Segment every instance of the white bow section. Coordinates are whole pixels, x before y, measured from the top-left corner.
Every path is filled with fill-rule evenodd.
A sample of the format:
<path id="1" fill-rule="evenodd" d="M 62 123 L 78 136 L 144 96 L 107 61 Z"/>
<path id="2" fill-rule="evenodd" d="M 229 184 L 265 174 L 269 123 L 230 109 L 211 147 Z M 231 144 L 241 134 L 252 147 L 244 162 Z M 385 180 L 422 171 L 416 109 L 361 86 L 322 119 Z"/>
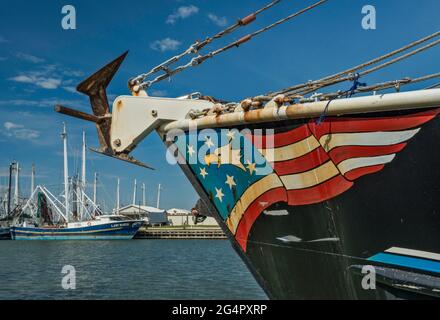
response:
<path id="1" fill-rule="evenodd" d="M 153 130 L 158 129 L 162 132 L 168 132 L 175 129 L 186 130 L 193 127 L 199 129 L 232 126 L 292 119 L 311 118 L 319 117 L 327 109 L 327 116 L 337 116 L 349 114 L 365 114 L 375 112 L 383 112 L 434 107 L 440 106 L 440 89 L 432 89 L 361 97 L 344 99 L 337 99 L 330 101 L 320 101 L 302 104 L 294 104 L 286 106 L 264 108 L 259 110 L 241 111 L 217 115 L 217 114 L 208 115 L 192 120 L 188 115 L 191 110 L 200 111 L 213 108 L 214 103 L 204 100 L 177 98 L 163 98 L 139 96 L 121 96 L 116 99 L 113 105 L 111 131 L 111 141 L 113 149 L 118 153 L 132 151 L 140 141 L 146 137 Z"/>
<path id="2" fill-rule="evenodd" d="M 120 96 L 113 102 L 111 133 L 111 141 L 113 149 L 117 152 L 121 152 L 125 150 L 133 150 L 139 142 L 154 130 L 163 124 L 172 121 L 185 119 L 191 110 L 201 110 L 213 107 L 213 102 L 204 100 L 188 99 L 162 98 L 152 97 Z"/>

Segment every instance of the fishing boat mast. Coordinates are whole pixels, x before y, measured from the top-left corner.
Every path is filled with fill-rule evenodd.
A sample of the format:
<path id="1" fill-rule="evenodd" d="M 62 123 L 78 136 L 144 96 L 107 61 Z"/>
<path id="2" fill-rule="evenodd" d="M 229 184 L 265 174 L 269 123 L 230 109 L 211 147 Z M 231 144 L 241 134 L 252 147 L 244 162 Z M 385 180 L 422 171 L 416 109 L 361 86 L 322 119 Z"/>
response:
<path id="1" fill-rule="evenodd" d="M 30 195 L 32 196 L 33 193 L 35 189 L 35 165 L 33 162 L 32 166 L 31 177 L 31 186 Z"/>
<path id="2" fill-rule="evenodd" d="M 157 200 L 156 207 L 159 208 L 160 204 L 160 199 L 161 193 L 162 187 L 161 189 L 161 184 L 159 184 L 158 187 L 157 196 Z"/>
<path id="3" fill-rule="evenodd" d="M 137 186 L 137 181 L 135 178 L 134 183 L 133 198 L 133 202 L 132 202 L 135 206 L 136 202 Z"/>
<path id="4" fill-rule="evenodd" d="M 117 187 L 116 204 L 116 214 L 119 214 L 120 204 L 120 180 L 118 177 L 117 182 Z"/>
<path id="5" fill-rule="evenodd" d="M 145 189 L 146 191 L 145 183 L 142 183 L 142 202 L 143 206 L 146 206 L 146 198 Z"/>
<path id="6" fill-rule="evenodd" d="M 95 171 L 94 176 L 93 193 L 93 201 L 96 205 L 97 195 L 97 185 L 98 175 Z"/>
<path id="7" fill-rule="evenodd" d="M 9 216 L 11 212 L 11 200 L 12 182 L 12 176 L 15 164 L 15 162 L 12 162 L 9 167 L 9 173 L 8 188 L 8 192 L 7 209 L 7 215 Z"/>
<path id="8" fill-rule="evenodd" d="M 66 126 L 64 122 L 63 124 L 63 131 L 61 135 L 61 136 L 63 140 L 64 153 L 63 151 L 64 159 L 64 187 L 65 207 L 65 213 L 67 220 L 69 217 L 69 198 L 68 200 L 69 192 L 68 169 L 67 147 L 67 137 Z M 65 222 L 68 223 L 68 221 Z"/>
<path id="9" fill-rule="evenodd" d="M 16 162 L 15 169 L 15 178 L 14 195 L 14 205 L 17 206 L 19 205 L 19 173 L 20 169 L 19 164 L 20 163 Z"/>
<path id="10" fill-rule="evenodd" d="M 82 221 L 85 208 L 84 207 L 84 202 L 85 198 L 84 196 L 86 188 L 86 136 L 85 131 L 83 131 L 82 152 L 82 172 L 80 186 L 80 200 L 81 198 L 80 215 L 81 221 Z"/>

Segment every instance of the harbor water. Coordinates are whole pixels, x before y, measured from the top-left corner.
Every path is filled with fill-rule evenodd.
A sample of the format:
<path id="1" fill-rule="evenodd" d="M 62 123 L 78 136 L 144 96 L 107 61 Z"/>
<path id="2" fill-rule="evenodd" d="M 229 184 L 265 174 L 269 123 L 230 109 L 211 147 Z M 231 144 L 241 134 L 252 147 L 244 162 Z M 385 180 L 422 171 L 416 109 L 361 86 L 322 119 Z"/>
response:
<path id="1" fill-rule="evenodd" d="M 244 264 L 226 240 L 134 240 L 130 241 L 0 241 L 0 299 L 267 299 L 266 295 L 258 285 Z M 75 289 L 64 289 L 62 285 L 63 277 L 72 276 L 72 272 L 61 273 L 64 266 L 73 266 L 75 271 Z"/>

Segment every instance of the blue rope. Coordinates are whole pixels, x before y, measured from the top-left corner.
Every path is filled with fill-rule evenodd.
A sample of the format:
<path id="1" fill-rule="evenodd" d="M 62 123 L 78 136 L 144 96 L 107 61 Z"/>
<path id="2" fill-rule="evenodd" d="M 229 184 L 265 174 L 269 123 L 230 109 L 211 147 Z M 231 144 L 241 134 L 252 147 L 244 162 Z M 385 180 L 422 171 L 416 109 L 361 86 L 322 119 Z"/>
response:
<path id="1" fill-rule="evenodd" d="M 349 97 L 353 96 L 358 88 L 367 86 L 367 84 L 359 81 L 360 77 L 360 73 L 355 73 L 353 79 L 353 84 L 351 88 L 343 93 L 344 95 L 345 93 L 347 97 Z M 321 124 L 325 119 L 327 116 L 329 106 L 331 102 L 334 98 L 330 98 L 324 110 L 317 121 L 316 122 L 317 125 L 321 125 Z"/>
<path id="2" fill-rule="evenodd" d="M 327 104 L 324 110 L 317 121 L 316 122 L 317 125 L 321 125 L 321 124 L 325 119 L 327 115 L 328 109 L 330 104 L 333 99 L 330 99 Z"/>
<path id="3" fill-rule="evenodd" d="M 354 76 L 353 84 L 351 88 L 349 89 L 347 93 L 347 97 L 351 97 L 355 92 L 360 86 L 364 87 L 368 85 L 365 83 L 359 82 L 360 74 L 358 73 L 357 72 Z"/>

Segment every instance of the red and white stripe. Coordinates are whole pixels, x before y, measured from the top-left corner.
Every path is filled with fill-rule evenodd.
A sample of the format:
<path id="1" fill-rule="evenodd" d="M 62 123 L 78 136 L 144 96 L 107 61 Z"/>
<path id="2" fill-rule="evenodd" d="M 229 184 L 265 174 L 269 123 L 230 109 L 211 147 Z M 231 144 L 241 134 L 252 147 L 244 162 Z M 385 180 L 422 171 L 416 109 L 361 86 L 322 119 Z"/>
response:
<path id="1" fill-rule="evenodd" d="M 394 160 L 397 153 L 404 149 L 407 141 L 414 137 L 420 130 L 420 126 L 433 119 L 440 112 L 439 108 L 424 112 L 396 117 L 364 118 L 328 118 L 319 125 L 313 121 L 286 132 L 256 137 L 248 136 L 266 159 L 273 167 L 275 173 L 257 182 L 249 188 L 237 203 L 236 207 L 232 210 L 227 222 L 229 227 L 242 247 L 246 251 L 247 239 L 252 226 L 257 217 L 268 207 L 277 202 L 286 202 L 290 205 L 305 205 L 322 202 L 337 196 L 346 191 L 353 186 L 355 180 L 365 175 L 374 173 L 383 169 L 385 165 Z"/>

